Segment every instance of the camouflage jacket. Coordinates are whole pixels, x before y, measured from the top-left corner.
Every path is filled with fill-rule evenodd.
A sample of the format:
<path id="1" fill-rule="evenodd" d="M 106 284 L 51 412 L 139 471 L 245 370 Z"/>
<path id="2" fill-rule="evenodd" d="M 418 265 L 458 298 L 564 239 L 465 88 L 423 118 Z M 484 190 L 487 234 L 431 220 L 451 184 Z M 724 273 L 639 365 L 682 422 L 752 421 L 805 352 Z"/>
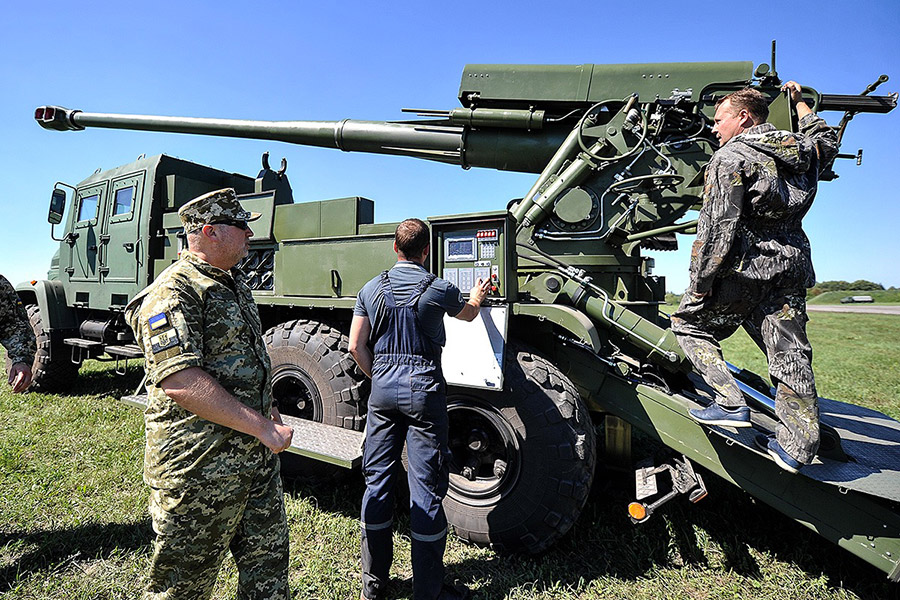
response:
<path id="1" fill-rule="evenodd" d="M 6 278 L 0 275 L 0 342 L 5 348 L 11 363 L 23 362 L 31 366 L 34 360 L 36 349 L 35 337 L 25 310 L 13 287 Z"/>
<path id="2" fill-rule="evenodd" d="M 162 272 L 156 280 L 131 301 L 126 309 L 126 316 L 145 355 L 147 376 L 148 407 L 145 413 L 146 437 L 144 480 L 154 488 L 173 488 L 258 469 L 264 464 L 270 451 L 254 437 L 201 418 L 172 401 L 158 384 L 168 376 L 188 367 L 200 367 L 243 403 L 269 417 L 272 406 L 271 366 L 262 335 L 260 317 L 249 288 L 239 270 L 223 271 L 185 250 L 179 260 Z"/>
<path id="3" fill-rule="evenodd" d="M 832 162 L 838 150 L 836 133 L 820 118 L 811 113 L 800 120 L 800 134 L 778 130 L 768 123 L 755 126 L 730 140 L 714 154 L 707 168 L 703 202 L 698 221 L 697 236 L 692 249 L 689 291 L 703 293 L 710 290 L 715 278 L 730 277 L 771 281 L 785 288 L 805 288 L 815 283 L 809 242 L 800 224 L 815 198 L 819 174 Z"/>

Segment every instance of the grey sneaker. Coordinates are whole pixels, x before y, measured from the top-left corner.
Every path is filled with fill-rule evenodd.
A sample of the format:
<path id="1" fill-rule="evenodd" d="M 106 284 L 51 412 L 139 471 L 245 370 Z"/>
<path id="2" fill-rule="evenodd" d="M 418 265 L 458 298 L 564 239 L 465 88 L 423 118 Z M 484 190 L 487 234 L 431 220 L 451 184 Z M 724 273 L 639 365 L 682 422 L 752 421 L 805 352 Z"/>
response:
<path id="1" fill-rule="evenodd" d="M 689 414 L 698 422 L 705 425 L 713 425 L 737 428 L 751 427 L 750 414 L 749 408 L 745 406 L 734 409 L 727 409 L 722 407 L 715 402 L 705 409 L 693 409 L 689 410 Z"/>

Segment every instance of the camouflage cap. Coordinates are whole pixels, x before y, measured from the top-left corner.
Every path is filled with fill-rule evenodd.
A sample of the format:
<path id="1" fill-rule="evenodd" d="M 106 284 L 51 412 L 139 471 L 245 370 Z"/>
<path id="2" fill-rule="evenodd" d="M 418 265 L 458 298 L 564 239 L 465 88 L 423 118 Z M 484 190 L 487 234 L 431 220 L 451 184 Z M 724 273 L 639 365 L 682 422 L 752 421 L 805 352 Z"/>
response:
<path id="1" fill-rule="evenodd" d="M 238 201 L 234 188 L 226 188 L 202 195 L 190 201 L 181 207 L 178 212 L 186 232 L 196 231 L 206 224 L 223 223 L 231 221 L 253 221 L 260 218 L 261 214 L 244 210 Z"/>

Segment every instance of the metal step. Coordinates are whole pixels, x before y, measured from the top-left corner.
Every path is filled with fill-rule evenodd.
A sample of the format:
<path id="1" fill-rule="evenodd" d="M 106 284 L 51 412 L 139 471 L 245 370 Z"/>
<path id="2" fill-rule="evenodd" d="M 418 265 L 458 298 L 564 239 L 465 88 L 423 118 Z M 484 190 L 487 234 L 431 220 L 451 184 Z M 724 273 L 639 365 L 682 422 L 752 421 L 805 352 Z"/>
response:
<path id="1" fill-rule="evenodd" d="M 113 345 L 107 346 L 105 348 L 106 353 L 113 356 L 128 358 L 143 358 L 143 353 L 140 347 L 135 344 L 130 344 L 126 345 L 117 346 Z"/>
<path id="2" fill-rule="evenodd" d="M 364 433 L 286 415 L 282 415 L 283 422 L 294 429 L 291 447 L 287 451 L 347 468 L 355 468 L 360 465 L 362 457 L 362 444 L 364 437 Z"/>
<path id="3" fill-rule="evenodd" d="M 355 468 L 360 465 L 362 456 L 362 442 L 364 438 L 364 433 L 286 415 L 282 415 L 283 422 L 294 429 L 292 444 L 286 451 L 346 468 Z M 124 396 L 119 400 L 129 405 L 144 410 L 147 405 L 147 394 Z"/>
<path id="4" fill-rule="evenodd" d="M 64 338 L 64 344 L 81 348 L 89 349 L 102 348 L 103 345 L 102 342 L 80 338 Z"/>

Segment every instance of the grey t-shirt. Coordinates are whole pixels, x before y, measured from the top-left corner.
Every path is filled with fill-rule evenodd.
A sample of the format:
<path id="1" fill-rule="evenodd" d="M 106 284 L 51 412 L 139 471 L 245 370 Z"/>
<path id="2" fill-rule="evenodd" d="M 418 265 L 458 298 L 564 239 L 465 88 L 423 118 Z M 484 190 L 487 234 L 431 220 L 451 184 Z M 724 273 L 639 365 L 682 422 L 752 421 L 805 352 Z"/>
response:
<path id="1" fill-rule="evenodd" d="M 463 309 L 465 302 L 459 289 L 448 281 L 437 278 L 423 294 L 418 303 L 419 325 L 432 342 L 443 347 L 447 341 L 443 323 L 444 313 L 455 316 Z M 379 275 L 368 282 L 359 292 L 354 310 L 354 316 L 368 316 L 373 333 L 380 330 L 380 326 L 384 318 L 384 299 L 381 289 L 381 276 Z M 388 273 L 395 301 L 399 305 L 405 304 L 416 286 L 428 273 L 425 268 L 411 261 L 398 261 Z"/>

